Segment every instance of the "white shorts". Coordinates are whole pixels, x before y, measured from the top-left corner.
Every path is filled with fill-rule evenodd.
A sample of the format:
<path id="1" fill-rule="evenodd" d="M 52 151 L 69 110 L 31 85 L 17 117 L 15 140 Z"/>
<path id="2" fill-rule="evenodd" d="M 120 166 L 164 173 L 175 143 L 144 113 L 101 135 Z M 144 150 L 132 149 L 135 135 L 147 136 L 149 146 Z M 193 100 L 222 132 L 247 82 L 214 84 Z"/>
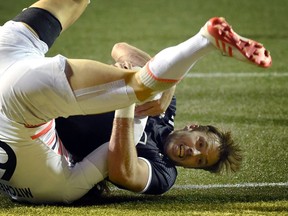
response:
<path id="1" fill-rule="evenodd" d="M 77 103 L 73 92 L 66 77 L 65 70 L 66 58 L 60 55 L 50 58 L 43 56 L 48 49 L 47 45 L 30 32 L 23 24 L 11 21 L 9 21 L 1 28 L 0 43 L 0 102 L 3 114 L 11 120 L 27 125 L 38 125 L 60 116 L 66 117 L 72 114 L 83 114 Z"/>

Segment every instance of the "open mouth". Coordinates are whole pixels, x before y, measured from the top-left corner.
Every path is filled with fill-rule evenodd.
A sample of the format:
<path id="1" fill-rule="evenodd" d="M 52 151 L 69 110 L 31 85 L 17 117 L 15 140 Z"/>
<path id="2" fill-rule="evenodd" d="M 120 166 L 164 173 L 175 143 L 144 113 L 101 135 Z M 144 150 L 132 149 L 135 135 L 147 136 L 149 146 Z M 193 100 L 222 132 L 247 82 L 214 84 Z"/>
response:
<path id="1" fill-rule="evenodd" d="M 179 155 L 178 153 L 179 158 L 184 158 L 185 154 L 185 149 L 184 145 L 180 145 L 179 148 L 179 153 L 178 151 Z"/>

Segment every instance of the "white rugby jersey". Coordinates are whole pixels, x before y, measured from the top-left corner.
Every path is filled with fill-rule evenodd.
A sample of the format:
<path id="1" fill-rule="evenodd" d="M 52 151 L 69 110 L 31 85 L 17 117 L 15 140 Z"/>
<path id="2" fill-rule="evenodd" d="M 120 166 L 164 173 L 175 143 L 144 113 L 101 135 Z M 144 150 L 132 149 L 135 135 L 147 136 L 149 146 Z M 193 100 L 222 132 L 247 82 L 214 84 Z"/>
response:
<path id="1" fill-rule="evenodd" d="M 71 112 L 79 112 L 75 102 L 74 96 L 64 74 L 65 62 L 65 57 L 61 56 L 46 59 L 44 55 L 48 49 L 47 45 L 38 39 L 22 24 L 10 21 L 0 28 L 0 191 L 15 200 L 37 203 L 71 202 L 81 197 L 86 193 L 96 184 L 107 176 L 107 164 L 108 144 L 103 145 L 94 151 L 73 167 L 69 166 L 68 154 L 57 135 L 53 118 Z M 147 118 L 142 119 L 135 119 L 135 144 L 139 141 L 145 126 Z"/>
<path id="2" fill-rule="evenodd" d="M 70 168 L 67 158 L 67 152 L 63 146 L 55 130 L 55 121 L 53 120 L 43 125 L 33 128 L 28 128 L 24 126 L 6 119 L 3 115 L 0 115 L 0 173 L 0 191 L 13 199 L 20 201 L 26 201 L 34 203 L 44 203 L 63 202 L 68 203 L 77 200 L 85 194 L 97 183 L 107 177 L 107 165 L 108 143 L 101 146 L 90 154 L 83 160 Z M 138 142 L 146 124 L 146 119 L 135 119 L 135 143 Z"/>
<path id="3" fill-rule="evenodd" d="M 10 121 L 1 115 L 0 120 L 1 124 L 0 131 L 1 135 L 0 152 L 0 174 L 1 178 L 0 183 L 0 191 L 14 199 L 20 201 L 26 201 L 35 203 L 64 202 L 70 202 L 82 196 L 92 187 L 98 182 L 102 180 L 107 174 L 105 153 L 107 155 L 107 149 L 102 152 L 99 157 L 94 160 L 92 152 L 91 158 L 88 157 L 74 167 L 70 169 L 67 158 L 67 153 L 60 141 L 55 130 L 55 122 L 52 120 L 41 126 L 34 128 L 29 128 Z M 99 162 L 99 166 L 102 170 L 103 174 L 93 162 L 103 159 L 102 168 Z"/>

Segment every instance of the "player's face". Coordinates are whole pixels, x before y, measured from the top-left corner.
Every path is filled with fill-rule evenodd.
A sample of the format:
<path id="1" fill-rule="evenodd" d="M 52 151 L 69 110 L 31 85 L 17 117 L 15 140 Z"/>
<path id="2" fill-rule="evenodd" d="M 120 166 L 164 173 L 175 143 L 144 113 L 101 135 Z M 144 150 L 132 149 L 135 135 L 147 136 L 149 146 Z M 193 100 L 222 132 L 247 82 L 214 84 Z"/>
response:
<path id="1" fill-rule="evenodd" d="M 166 155 L 173 161 L 174 161 L 176 165 L 188 168 L 201 168 L 208 167 L 214 165 L 218 161 L 219 157 L 219 145 L 220 147 L 219 141 L 216 135 L 212 133 L 209 133 L 201 131 L 193 130 L 193 125 L 187 126 L 183 129 L 184 134 L 180 136 L 175 140 L 169 143 L 166 143 L 165 148 Z"/>

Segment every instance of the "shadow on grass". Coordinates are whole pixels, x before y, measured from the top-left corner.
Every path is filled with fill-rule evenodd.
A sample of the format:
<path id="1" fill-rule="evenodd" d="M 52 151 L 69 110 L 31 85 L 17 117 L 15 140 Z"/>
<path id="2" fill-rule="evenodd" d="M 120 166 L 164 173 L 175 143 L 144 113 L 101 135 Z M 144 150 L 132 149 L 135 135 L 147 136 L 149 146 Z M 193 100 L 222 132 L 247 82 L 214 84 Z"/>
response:
<path id="1" fill-rule="evenodd" d="M 203 189 L 205 190 L 199 189 L 195 190 L 187 189 L 188 190 L 182 189 L 173 189 L 164 195 L 159 196 L 143 195 L 135 194 L 128 192 L 120 190 L 113 191 L 111 194 L 102 196 L 102 197 L 96 199 L 88 196 L 74 203 L 73 202 L 73 206 L 98 205 L 105 205 L 116 204 L 118 205 L 132 203 L 134 207 L 143 205 L 145 206 L 151 204 L 164 205 L 173 203 L 174 204 L 188 205 L 207 204 L 215 204 L 236 203 L 240 202 L 244 203 L 249 202 L 263 202 L 284 201 L 288 200 L 288 187 L 263 187 L 261 188 L 229 188 Z"/>
<path id="2" fill-rule="evenodd" d="M 165 195 L 159 196 L 136 195 L 134 194 L 122 191 L 117 191 L 115 193 L 97 200 L 83 200 L 73 204 L 74 207 L 85 206 L 111 207 L 123 210 L 135 211 L 162 212 L 183 212 L 181 213 L 190 212 L 203 212 L 207 211 L 212 212 L 216 211 L 225 212 L 233 211 L 234 212 L 247 210 L 247 211 L 270 212 L 281 212 L 288 211 L 288 201 L 286 206 L 281 201 L 287 202 L 288 198 L 288 187 L 266 187 L 264 188 L 250 188 L 232 189 L 227 188 L 203 190 L 183 190 L 173 189 Z"/>
<path id="3" fill-rule="evenodd" d="M 173 189 L 164 195 L 159 196 L 141 195 L 121 190 L 113 190 L 111 194 L 95 197 L 87 196 L 80 200 L 70 205 L 57 204 L 53 205 L 41 205 L 21 204 L 2 198 L 0 204 L 0 208 L 11 209 L 24 206 L 29 207 L 49 208 L 51 207 L 56 208 L 61 207 L 74 208 L 76 209 L 86 207 L 88 212 L 92 208 L 102 209 L 106 211 L 109 209 L 117 209 L 123 211 L 168 212 L 189 212 L 224 212 L 233 211 L 231 212 L 244 211 L 273 212 L 284 212 L 288 211 L 288 187 L 262 187 L 260 188 L 227 188 L 205 189 L 197 189 L 193 190 L 189 189 Z"/>

